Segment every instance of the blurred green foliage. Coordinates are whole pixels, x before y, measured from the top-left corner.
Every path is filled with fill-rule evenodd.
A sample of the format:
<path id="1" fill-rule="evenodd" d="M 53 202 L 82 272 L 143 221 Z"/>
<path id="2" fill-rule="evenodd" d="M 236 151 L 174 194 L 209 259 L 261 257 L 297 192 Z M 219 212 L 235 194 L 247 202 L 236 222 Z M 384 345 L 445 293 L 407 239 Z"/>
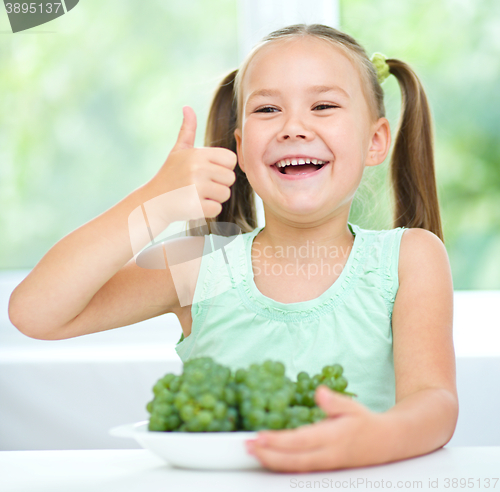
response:
<path id="1" fill-rule="evenodd" d="M 238 65 L 237 0 L 172 2 L 160 0 L 139 3 L 110 0 L 103 2 L 83 2 L 66 15 L 50 23 L 23 33 L 9 34 L 8 16 L 0 14 L 0 269 L 32 268 L 57 240 L 104 211 L 151 178 L 165 160 L 177 137 L 184 104 L 194 107 L 198 117 L 197 145 L 203 145 L 203 135 L 211 97 L 219 80 Z M 500 147 L 497 139 L 500 120 L 500 3 L 496 0 L 456 0 L 405 2 L 390 0 L 342 0 L 341 5 L 341 28 L 356 38 L 370 53 L 378 51 L 411 64 L 426 87 L 435 120 L 436 170 L 446 246 L 450 256 L 455 289 L 500 289 Z M 362 227 L 378 229 L 391 227 L 388 158 L 384 164 L 367 170 L 363 185 L 354 202 L 350 219 Z M 387 115 L 394 129 L 397 122 L 400 96 L 396 81 L 389 78 L 385 83 Z"/>
<path id="2" fill-rule="evenodd" d="M 110 0 L 105 2 L 82 2 L 69 13 L 52 22 L 25 32 L 12 34 L 4 6 L 0 7 L 0 269 L 31 268 L 63 236 L 103 212 L 150 179 L 162 165 L 175 142 L 182 120 L 182 106 L 191 105 L 198 115 L 197 145 L 202 146 L 209 103 L 218 82 L 238 64 L 236 1 L 230 0 L 175 2 L 160 0 L 139 3 Z"/>
<path id="3" fill-rule="evenodd" d="M 497 0 L 457 0 L 397 2 L 393 0 L 342 0 L 341 5 L 341 28 L 354 37 L 366 48 L 368 55 L 380 51 L 390 58 L 399 58 L 412 66 L 424 85 L 433 112 L 436 156 L 436 173 L 445 244 L 450 258 L 455 289 L 500 289 L 500 4 Z M 383 165 L 365 170 L 364 185 L 359 191 L 360 195 L 352 209 L 352 220 L 359 225 L 379 229 L 392 227 L 388 180 L 388 157 Z M 394 133 L 399 115 L 400 91 L 395 77 L 389 77 L 384 85 L 387 115 Z"/>

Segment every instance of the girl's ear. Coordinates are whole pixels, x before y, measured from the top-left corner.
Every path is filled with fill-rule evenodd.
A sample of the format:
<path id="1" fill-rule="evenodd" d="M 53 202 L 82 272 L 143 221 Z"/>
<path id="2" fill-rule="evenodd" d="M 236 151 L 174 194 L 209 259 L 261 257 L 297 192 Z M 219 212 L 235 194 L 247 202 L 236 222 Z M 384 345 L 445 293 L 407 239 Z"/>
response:
<path id="1" fill-rule="evenodd" d="M 245 172 L 241 149 L 242 135 L 241 129 L 237 128 L 236 130 L 235 128 L 234 134 L 236 142 L 237 151 L 238 163 L 239 166 L 242 171 Z"/>
<path id="2" fill-rule="evenodd" d="M 385 159 L 390 149 L 391 141 L 391 137 L 390 124 L 386 118 L 379 118 L 375 124 L 373 131 L 366 161 L 366 166 L 374 166 L 382 163 Z"/>

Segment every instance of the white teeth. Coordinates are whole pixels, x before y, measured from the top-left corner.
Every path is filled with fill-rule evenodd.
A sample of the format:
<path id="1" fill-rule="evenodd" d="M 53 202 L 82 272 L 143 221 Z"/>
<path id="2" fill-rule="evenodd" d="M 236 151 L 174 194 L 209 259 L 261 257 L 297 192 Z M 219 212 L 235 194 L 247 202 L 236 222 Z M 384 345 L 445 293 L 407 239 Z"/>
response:
<path id="1" fill-rule="evenodd" d="M 307 164 L 311 163 L 317 165 L 323 165 L 327 163 L 327 161 L 317 160 L 319 159 L 302 158 L 298 158 L 300 159 L 283 159 L 277 162 L 276 165 L 278 167 L 283 167 L 291 165 L 300 165 Z"/>

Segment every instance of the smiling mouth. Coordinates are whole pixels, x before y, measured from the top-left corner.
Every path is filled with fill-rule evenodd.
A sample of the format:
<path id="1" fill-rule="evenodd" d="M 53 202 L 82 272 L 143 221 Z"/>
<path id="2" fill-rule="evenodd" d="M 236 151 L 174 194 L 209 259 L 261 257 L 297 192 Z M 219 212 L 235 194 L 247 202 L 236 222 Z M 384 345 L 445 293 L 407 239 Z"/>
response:
<path id="1" fill-rule="evenodd" d="M 274 165 L 278 170 L 282 174 L 293 175 L 306 174 L 310 174 L 315 172 L 319 170 L 323 167 L 328 164 L 329 161 L 323 161 L 315 159 L 296 159 L 292 160 L 288 159 L 287 160 L 283 160 L 276 163 Z"/>

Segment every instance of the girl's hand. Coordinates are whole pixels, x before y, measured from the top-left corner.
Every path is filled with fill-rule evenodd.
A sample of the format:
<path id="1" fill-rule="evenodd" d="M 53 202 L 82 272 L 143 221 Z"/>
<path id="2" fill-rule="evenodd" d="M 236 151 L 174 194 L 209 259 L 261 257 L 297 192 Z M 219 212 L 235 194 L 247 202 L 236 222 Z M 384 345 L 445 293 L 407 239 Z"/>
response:
<path id="1" fill-rule="evenodd" d="M 165 162 L 158 172 L 146 185 L 151 191 L 154 197 L 148 204 L 153 214 L 167 212 L 169 223 L 178 220 L 192 220 L 204 217 L 216 217 L 222 210 L 222 204 L 230 198 L 230 186 L 235 182 L 236 176 L 233 170 L 237 162 L 237 155 L 229 149 L 212 147 L 194 148 L 197 123 L 195 111 L 190 107 L 186 105 L 183 109 L 184 119 L 176 142 Z"/>
<path id="2" fill-rule="evenodd" d="M 264 467 L 275 471 L 292 472 L 304 472 L 363 466 L 380 462 L 381 457 L 376 455 L 380 445 L 380 440 L 383 435 L 381 414 L 374 413 L 359 403 L 332 391 L 324 386 L 320 386 L 316 393 L 316 402 L 329 416 L 323 421 L 291 430 L 265 431 L 260 432 L 256 440 L 247 441 L 248 451 L 258 459 Z"/>

